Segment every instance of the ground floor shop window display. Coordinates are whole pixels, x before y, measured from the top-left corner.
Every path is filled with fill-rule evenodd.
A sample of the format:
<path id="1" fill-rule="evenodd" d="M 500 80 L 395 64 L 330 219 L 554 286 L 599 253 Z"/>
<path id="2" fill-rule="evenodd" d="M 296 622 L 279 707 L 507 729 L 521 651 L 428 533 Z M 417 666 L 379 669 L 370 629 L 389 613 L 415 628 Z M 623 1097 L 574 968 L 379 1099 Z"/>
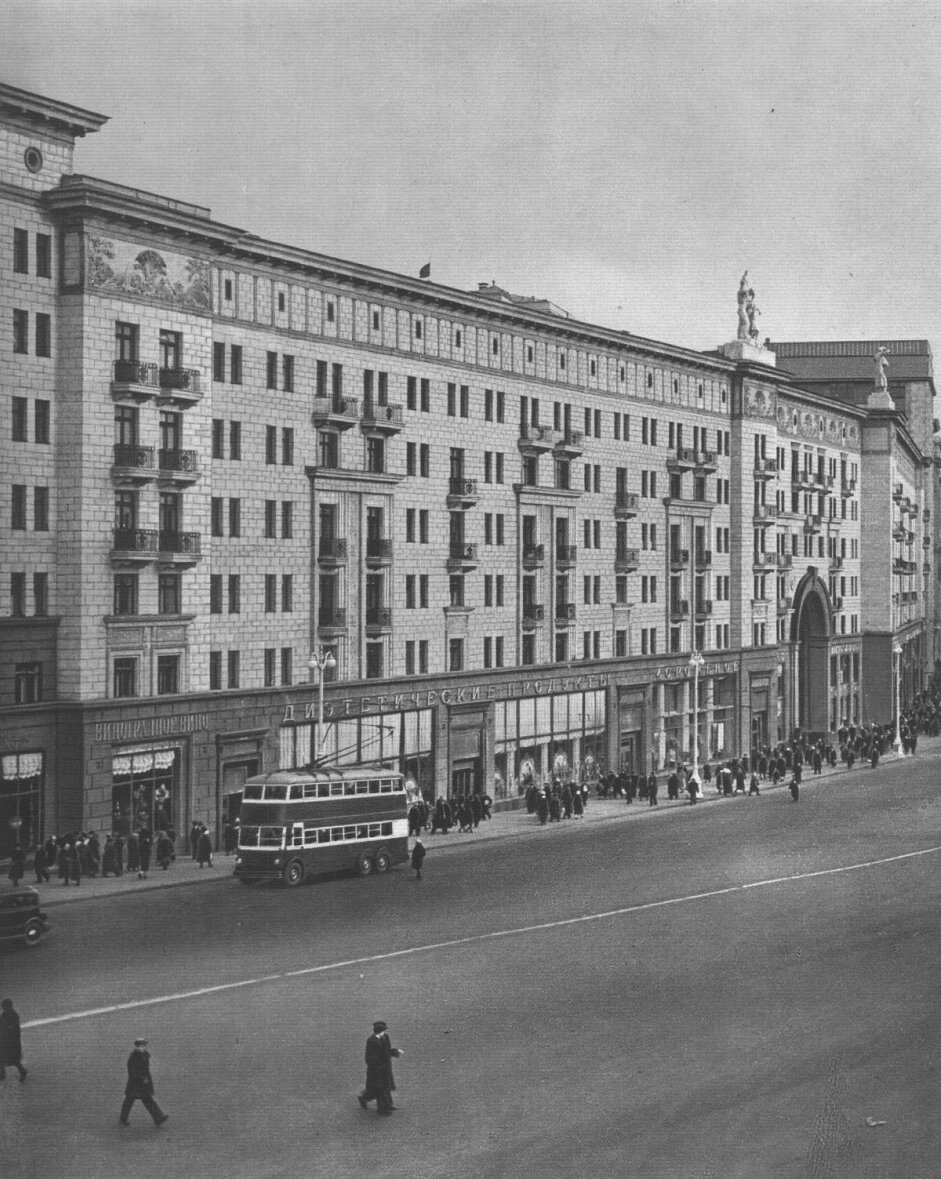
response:
<path id="1" fill-rule="evenodd" d="M 173 816 L 179 781 L 179 749 L 160 749 L 142 751 L 124 752 L 115 755 L 112 762 L 112 826 L 114 831 L 126 837 L 131 831 L 148 830 L 152 832 L 166 831 L 171 837 L 175 837 Z"/>
<path id="2" fill-rule="evenodd" d="M 606 691 L 600 690 L 524 698 L 496 703 L 494 707 L 494 795 L 496 799 L 517 797 L 524 794 L 530 785 L 544 786 L 561 772 L 569 779 L 581 781 L 585 775 L 595 773 L 604 756 L 606 736 Z"/>
<path id="3" fill-rule="evenodd" d="M 43 839 L 44 755 L 40 752 L 6 754 L 0 761 L 0 855 L 8 855 L 16 845 L 29 849 Z"/>

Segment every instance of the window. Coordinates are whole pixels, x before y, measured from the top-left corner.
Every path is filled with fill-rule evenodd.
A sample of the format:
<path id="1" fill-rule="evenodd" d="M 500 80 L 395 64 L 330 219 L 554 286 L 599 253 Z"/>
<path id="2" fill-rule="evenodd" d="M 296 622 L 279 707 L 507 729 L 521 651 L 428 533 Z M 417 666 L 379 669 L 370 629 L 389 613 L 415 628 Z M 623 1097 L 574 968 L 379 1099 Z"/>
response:
<path id="1" fill-rule="evenodd" d="M 13 309 L 13 353 L 24 354 L 28 353 L 28 312 L 24 310 Z"/>
<path id="2" fill-rule="evenodd" d="M 419 543 L 425 544 L 429 543 L 429 513 L 427 509 L 421 509 L 419 512 Z"/>
<path id="3" fill-rule="evenodd" d="M 230 498 L 228 507 L 229 521 L 229 535 L 232 537 L 240 537 L 241 510 L 241 500 L 238 498 Z"/>
<path id="4" fill-rule="evenodd" d="M 264 687 L 271 687 L 275 685 L 276 681 L 276 668 L 277 650 L 274 648 L 264 648 Z"/>
<path id="5" fill-rule="evenodd" d="M 415 593 L 416 578 L 414 574 L 410 574 L 405 576 L 405 609 L 414 609 L 416 600 Z"/>
<path id="6" fill-rule="evenodd" d="M 450 672 L 455 672 L 463 670 L 464 650 L 464 640 L 460 638 L 450 638 L 448 648 L 448 668 Z"/>
<path id="7" fill-rule="evenodd" d="M 447 383 L 447 416 L 456 416 L 456 405 L 457 387 L 455 383 Z"/>
<path id="8" fill-rule="evenodd" d="M 13 269 L 14 273 L 28 274 L 28 231 L 24 229 L 14 228 L 13 233 Z"/>
<path id="9" fill-rule="evenodd" d="M 215 459 L 223 459 L 225 456 L 224 450 L 225 436 L 225 422 L 221 419 L 213 419 L 212 424 L 212 457 Z"/>
<path id="10" fill-rule="evenodd" d="M 15 442 L 28 442 L 28 398 L 13 396 L 12 401 L 12 414 L 11 439 Z"/>
<path id="11" fill-rule="evenodd" d="M 33 612 L 35 616 L 47 616 L 49 607 L 49 585 L 48 574 L 44 572 L 36 572 L 33 576 Z"/>
<path id="12" fill-rule="evenodd" d="M 266 355 L 266 387 L 269 389 L 277 389 L 278 356 L 276 352 L 268 351 Z"/>
<path id="13" fill-rule="evenodd" d="M 241 385 L 243 378 L 243 350 L 241 345 L 230 345 L 230 383 Z"/>
<path id="14" fill-rule="evenodd" d="M 182 578 L 179 574 L 172 573 L 168 574 L 160 574 L 158 578 L 158 613 L 162 615 L 174 615 L 182 612 L 181 595 Z"/>
<path id="15" fill-rule="evenodd" d="M 491 636 L 484 636 L 483 641 L 483 664 L 484 668 L 490 668 L 493 666 L 492 661 L 492 640 Z"/>
<path id="16" fill-rule="evenodd" d="M 414 476 L 417 471 L 417 444 L 414 442 L 406 442 L 406 476 Z"/>
<path id="17" fill-rule="evenodd" d="M 427 574 L 423 574 L 419 576 L 419 604 L 420 608 L 427 608 L 429 603 L 429 578 Z"/>
<path id="18" fill-rule="evenodd" d="M 38 277 L 51 278 L 51 237 L 46 234 L 37 233 L 35 241 L 36 253 L 36 273 Z"/>
<path id="19" fill-rule="evenodd" d="M 213 342 L 213 380 L 217 382 L 224 382 L 225 378 L 225 344 L 221 342 Z"/>
<path id="20" fill-rule="evenodd" d="M 241 421 L 231 421 L 229 433 L 229 457 L 233 460 L 241 460 Z"/>
<path id="21" fill-rule="evenodd" d="M 274 613 L 277 609 L 277 574 L 265 574 L 264 609 L 266 613 Z"/>
<path id="22" fill-rule="evenodd" d="M 426 478 L 430 476 L 430 444 L 422 443 L 419 448 L 419 475 Z"/>
<path id="23" fill-rule="evenodd" d="M 421 675 L 428 672 L 428 649 L 429 647 L 428 640 L 419 640 L 418 647 L 419 663 L 418 670 Z"/>
<path id="24" fill-rule="evenodd" d="M 240 652 L 237 650 L 231 650 L 227 652 L 227 685 L 229 689 L 237 689 L 239 686 L 240 670 Z"/>
<path id="25" fill-rule="evenodd" d="M 366 642 L 366 679 L 381 678 L 383 674 L 383 647 L 381 642 Z"/>
<path id="26" fill-rule="evenodd" d="M 133 697 L 137 695 L 137 659 L 132 657 L 114 658 L 112 681 L 112 695 L 116 698 Z"/>
<path id="27" fill-rule="evenodd" d="M 371 473 L 385 473 L 385 439 L 370 436 L 367 440 L 366 451 L 367 471 Z"/>
<path id="28" fill-rule="evenodd" d="M 236 614 L 240 612 L 240 575 L 228 575 L 228 613 L 232 614 Z"/>
<path id="29" fill-rule="evenodd" d="M 415 663 L 415 641 L 405 641 L 405 674 L 409 676 L 414 675 L 416 670 Z"/>
<path id="30" fill-rule="evenodd" d="M 180 657 L 176 655 L 157 655 L 157 695 L 173 694 L 179 692 L 179 669 Z"/>
<path id="31" fill-rule="evenodd" d="M 494 413 L 493 398 L 494 394 L 492 389 L 484 389 L 484 417 L 485 421 L 494 421 Z"/>
<path id="32" fill-rule="evenodd" d="M 49 492 L 47 487 L 38 486 L 34 488 L 34 531 L 48 532 L 49 526 Z"/>
<path id="33" fill-rule="evenodd" d="M 290 685 L 293 681 L 293 648 L 284 646 L 281 650 L 281 681 L 282 685 Z"/>
<path id="34" fill-rule="evenodd" d="M 289 539 L 293 538 L 293 501 L 283 501 L 281 506 L 282 510 L 281 530 L 282 538 Z"/>
<path id="35" fill-rule="evenodd" d="M 26 611 L 26 574 L 22 572 L 13 572 L 11 576 L 11 615 L 17 617 L 25 616 Z"/>
<path id="36" fill-rule="evenodd" d="M 220 537 L 224 535 L 223 522 L 223 507 L 224 501 L 222 497 L 211 497 L 211 535 L 215 537 Z"/>
<path id="37" fill-rule="evenodd" d="M 162 329 L 159 333 L 158 342 L 159 367 L 164 370 L 169 371 L 179 370 L 182 366 L 182 334 L 178 332 Z"/>
<path id="38" fill-rule="evenodd" d="M 420 404 L 422 412 L 430 412 L 430 379 L 421 379 L 420 384 Z"/>
<path id="39" fill-rule="evenodd" d="M 282 458 L 281 456 L 282 465 L 288 466 L 292 466 L 294 462 L 294 429 L 290 427 L 284 427 L 282 430 Z"/>
<path id="40" fill-rule="evenodd" d="M 136 615 L 138 611 L 138 575 L 134 573 L 114 574 L 113 591 L 113 612 L 115 616 L 130 615 Z"/>
<path id="41" fill-rule="evenodd" d="M 277 427 L 273 425 L 266 425 L 266 437 L 265 460 L 267 465 L 272 465 L 277 463 Z"/>
<path id="42" fill-rule="evenodd" d="M 233 295 L 233 283 L 231 278 L 225 278 L 223 286 L 224 301 L 232 301 Z"/>
<path id="43" fill-rule="evenodd" d="M 616 658 L 625 658 L 627 655 L 627 632 L 623 629 L 619 629 L 615 631 L 614 653 Z"/>
<path id="44" fill-rule="evenodd" d="M 283 612 L 293 612 L 293 574 L 283 574 L 281 584 L 281 599 Z"/>
<path id="45" fill-rule="evenodd" d="M 405 518 L 406 526 L 406 543 L 412 543 L 415 541 L 415 524 L 416 512 L 414 508 L 407 508 Z"/>
<path id="46" fill-rule="evenodd" d="M 34 404 L 34 441 L 39 444 L 50 444 L 50 404 L 49 400 L 37 399 Z"/>
<path id="47" fill-rule="evenodd" d="M 410 410 L 416 410 L 417 406 L 417 379 L 413 376 L 407 376 L 406 381 L 406 408 Z"/>
<path id="48" fill-rule="evenodd" d="M 210 574 L 210 613 L 215 614 L 222 614 L 222 574 Z"/>
<path id="49" fill-rule="evenodd" d="M 322 431 L 318 433 L 319 466 L 330 469 L 338 469 L 340 464 L 339 455 L 339 436 L 334 431 Z"/>
<path id="50" fill-rule="evenodd" d="M 462 385 L 460 388 L 460 416 L 467 419 L 469 415 L 469 386 Z"/>

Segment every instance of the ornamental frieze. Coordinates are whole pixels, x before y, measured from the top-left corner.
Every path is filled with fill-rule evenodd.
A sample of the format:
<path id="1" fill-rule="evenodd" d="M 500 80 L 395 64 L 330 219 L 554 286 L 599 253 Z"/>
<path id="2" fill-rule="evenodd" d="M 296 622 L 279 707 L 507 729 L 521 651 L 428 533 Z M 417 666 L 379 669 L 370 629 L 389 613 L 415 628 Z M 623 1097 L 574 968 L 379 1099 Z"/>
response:
<path id="1" fill-rule="evenodd" d="M 196 312 L 208 312 L 210 308 L 210 267 L 208 261 L 151 248 L 141 248 L 139 244 L 88 234 L 85 239 L 85 276 L 87 285 L 102 291 L 155 301 Z"/>
<path id="2" fill-rule="evenodd" d="M 848 447 L 859 447 L 859 427 L 856 421 L 821 411 L 778 401 L 775 414 L 779 433 L 829 445 L 837 448 Z"/>

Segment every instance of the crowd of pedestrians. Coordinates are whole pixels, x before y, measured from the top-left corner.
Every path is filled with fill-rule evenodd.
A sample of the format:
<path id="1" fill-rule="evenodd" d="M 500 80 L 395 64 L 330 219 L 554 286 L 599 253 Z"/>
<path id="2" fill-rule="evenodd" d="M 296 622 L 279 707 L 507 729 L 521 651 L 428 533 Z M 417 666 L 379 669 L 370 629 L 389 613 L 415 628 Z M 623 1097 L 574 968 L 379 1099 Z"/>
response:
<path id="1" fill-rule="evenodd" d="M 408 836 L 418 836 L 420 832 L 437 833 L 448 833 L 455 825 L 460 833 L 473 833 L 483 821 L 488 821 L 492 816 L 493 801 L 491 795 L 474 793 L 448 797 L 438 796 L 432 804 L 422 797 L 410 803 L 408 814 Z"/>

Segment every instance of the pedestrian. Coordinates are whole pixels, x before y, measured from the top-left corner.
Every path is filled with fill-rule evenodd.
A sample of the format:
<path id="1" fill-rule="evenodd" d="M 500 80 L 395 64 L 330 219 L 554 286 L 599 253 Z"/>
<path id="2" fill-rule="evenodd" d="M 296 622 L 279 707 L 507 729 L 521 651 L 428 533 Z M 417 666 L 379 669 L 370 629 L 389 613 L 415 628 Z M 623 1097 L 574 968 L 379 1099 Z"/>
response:
<path id="1" fill-rule="evenodd" d="M 411 866 L 415 871 L 417 880 L 422 880 L 422 867 L 426 852 L 421 839 L 417 837 L 411 855 Z"/>
<path id="2" fill-rule="evenodd" d="M 128 1116 L 135 1101 L 140 1100 L 151 1116 L 155 1126 L 160 1126 L 167 1121 L 169 1116 L 162 1111 L 154 1099 L 155 1088 L 150 1067 L 150 1054 L 147 1048 L 147 1039 L 139 1038 L 134 1040 L 134 1047 L 127 1061 L 127 1080 L 124 1099 L 119 1116 L 119 1121 L 122 1126 L 128 1126 Z"/>
<path id="3" fill-rule="evenodd" d="M 380 1020 L 373 1023 L 373 1034 L 367 1039 L 365 1055 L 367 1069 L 365 1089 L 358 1096 L 360 1106 L 365 1110 L 370 1100 L 376 1100 L 379 1114 L 390 1115 L 396 1107 L 392 1101 L 392 1093 L 395 1089 L 391 1061 L 393 1057 L 398 1058 L 404 1055 L 403 1051 L 392 1046 L 385 1022 Z"/>
<path id="4" fill-rule="evenodd" d="M 658 806 L 658 779 L 652 771 L 648 778 L 648 806 Z"/>
<path id="5" fill-rule="evenodd" d="M 11 851 L 11 858 L 9 872 L 8 874 L 14 888 L 18 887 L 20 881 L 25 873 L 25 851 L 21 845 L 17 844 Z"/>
<path id="6" fill-rule="evenodd" d="M 45 844 L 38 844 L 34 853 L 34 870 L 37 883 L 48 882 L 50 879 L 50 873 L 47 862 Z"/>
<path id="7" fill-rule="evenodd" d="M 5 1080 L 5 1070 L 7 1066 L 15 1067 L 19 1074 L 20 1083 L 25 1082 L 28 1070 L 22 1065 L 22 1041 L 19 1015 L 15 1010 L 11 999 L 5 997 L 0 1004 L 0 1081 Z"/>
<path id="8" fill-rule="evenodd" d="M 102 851 L 101 868 L 101 873 L 103 880 L 110 874 L 117 876 L 117 869 L 114 840 L 112 835 L 109 834 L 105 836 L 105 843 Z"/>
<path id="9" fill-rule="evenodd" d="M 145 829 L 141 829 L 138 836 L 139 848 L 139 858 L 138 879 L 147 879 L 150 864 L 152 844 L 151 837 L 149 831 Z"/>
<path id="10" fill-rule="evenodd" d="M 796 774 L 791 779 L 789 787 L 791 795 L 793 801 L 797 802 L 799 799 L 799 781 Z"/>
<path id="11" fill-rule="evenodd" d="M 202 827 L 201 823 L 197 820 L 194 820 L 191 825 L 190 834 L 190 841 L 192 860 L 197 862 L 198 848 L 198 842 Z"/>
<path id="12" fill-rule="evenodd" d="M 750 780 L 749 795 L 760 795 L 758 773 L 753 772 Z"/>
<path id="13" fill-rule="evenodd" d="M 699 780 L 695 774 L 691 774 L 687 781 L 686 787 L 689 797 L 689 804 L 696 804 L 700 788 Z"/>
<path id="14" fill-rule="evenodd" d="M 212 868 L 212 843 L 211 834 L 208 828 L 203 826 L 198 840 L 197 851 L 197 856 L 198 864 L 201 869 L 204 865 Z"/>

